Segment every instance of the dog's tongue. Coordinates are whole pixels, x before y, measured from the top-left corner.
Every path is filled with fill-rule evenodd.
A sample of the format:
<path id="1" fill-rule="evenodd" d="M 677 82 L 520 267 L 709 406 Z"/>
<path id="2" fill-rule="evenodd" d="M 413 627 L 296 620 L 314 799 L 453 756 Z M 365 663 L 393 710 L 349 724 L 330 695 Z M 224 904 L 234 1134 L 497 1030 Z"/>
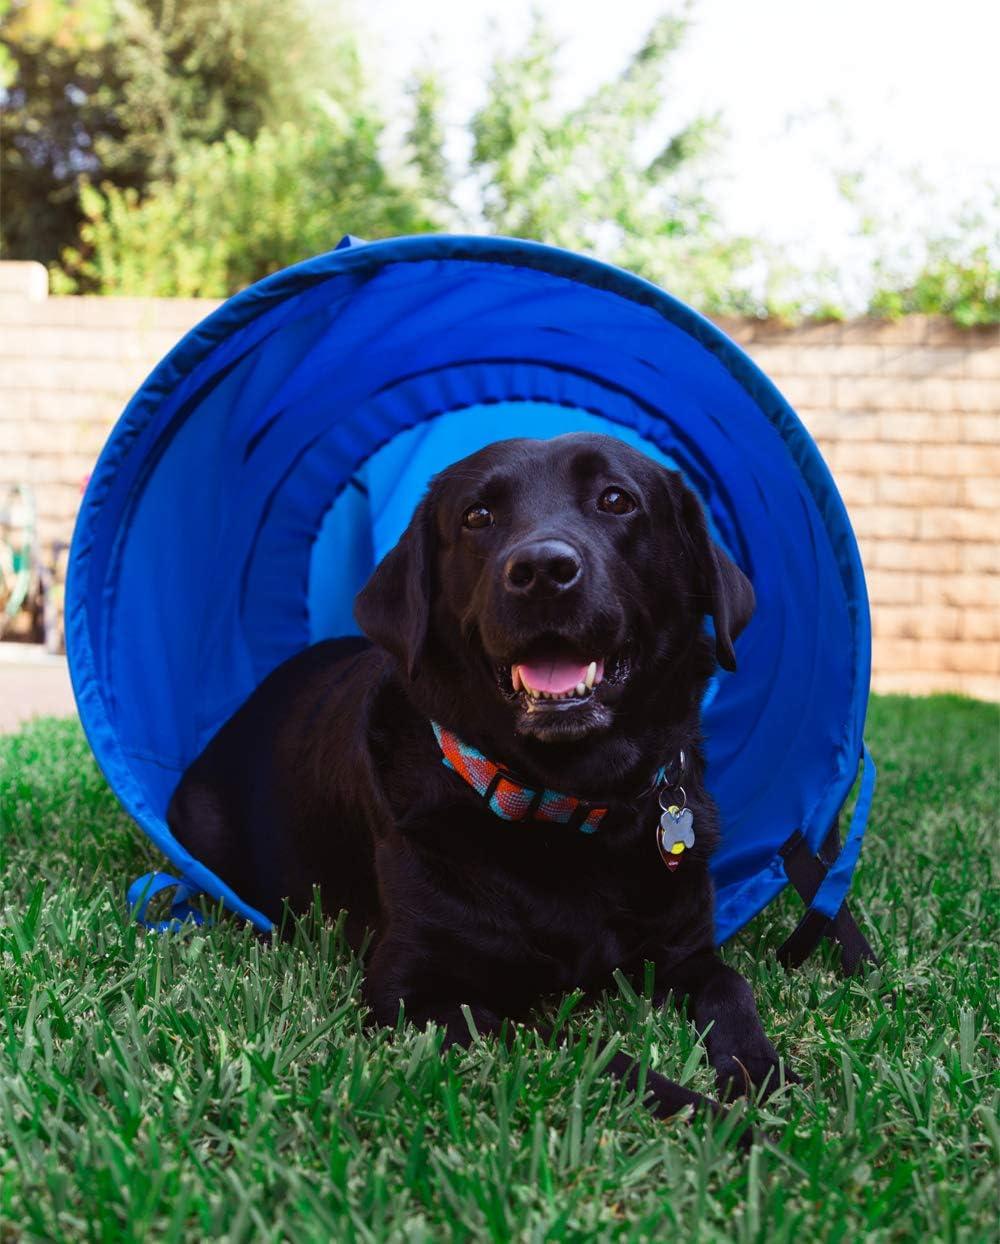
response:
<path id="1" fill-rule="evenodd" d="M 537 691 L 560 694 L 585 681 L 589 664 L 558 658 L 521 663 L 517 667 L 521 680 L 525 686 Z"/>

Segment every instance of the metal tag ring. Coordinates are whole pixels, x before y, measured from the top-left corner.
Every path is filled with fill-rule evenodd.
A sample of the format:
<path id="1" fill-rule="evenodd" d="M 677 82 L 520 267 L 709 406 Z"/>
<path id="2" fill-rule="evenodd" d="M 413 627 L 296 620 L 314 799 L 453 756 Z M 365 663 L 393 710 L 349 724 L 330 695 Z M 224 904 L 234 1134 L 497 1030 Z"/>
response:
<path id="1" fill-rule="evenodd" d="M 682 780 L 686 772 L 686 755 L 684 750 L 680 749 L 672 764 L 663 770 L 663 780 L 665 785 L 672 788 L 676 787 Z"/>
<path id="2" fill-rule="evenodd" d="M 663 812 L 667 812 L 671 806 L 677 805 L 682 813 L 687 805 L 685 788 L 681 785 L 675 787 L 661 788 L 658 794 L 658 804 Z M 664 802 L 665 797 L 669 802 Z"/>

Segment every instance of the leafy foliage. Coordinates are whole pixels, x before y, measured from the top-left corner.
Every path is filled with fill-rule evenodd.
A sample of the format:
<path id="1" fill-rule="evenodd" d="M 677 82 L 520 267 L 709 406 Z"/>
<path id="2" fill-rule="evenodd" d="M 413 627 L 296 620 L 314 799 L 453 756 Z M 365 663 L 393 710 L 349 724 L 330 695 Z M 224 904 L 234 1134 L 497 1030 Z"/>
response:
<path id="1" fill-rule="evenodd" d="M 924 177 L 920 170 L 909 170 L 902 187 L 910 193 L 910 208 L 891 210 L 883 206 L 885 179 L 857 168 L 843 178 L 841 193 L 860 213 L 860 231 L 874 246 L 872 291 L 868 307 L 870 314 L 896 318 L 907 314 L 946 315 L 961 327 L 971 328 L 1000 323 L 1000 184 L 985 180 L 956 207 L 941 211 L 941 188 Z"/>
<path id="2" fill-rule="evenodd" d="M 453 210 L 454 181 L 451 167 L 445 153 L 445 134 L 442 119 L 444 93 L 441 81 L 432 70 L 426 69 L 415 75 L 409 86 L 409 93 L 412 109 L 412 119 L 407 132 L 408 162 L 418 175 L 420 188 L 430 211 L 440 214 L 442 210 Z"/>
<path id="3" fill-rule="evenodd" d="M 1000 261 L 987 245 L 978 246 L 964 258 L 956 258 L 954 250 L 940 243 L 931 246 L 928 261 L 910 285 L 881 287 L 873 295 L 871 309 L 873 313 L 894 318 L 913 313 L 947 315 L 962 327 L 976 327 L 1000 323 Z"/>
<path id="4" fill-rule="evenodd" d="M 433 225 L 415 197 L 389 178 L 377 152 L 378 130 L 372 119 L 331 110 L 316 113 L 306 127 L 290 123 L 260 130 L 253 140 L 231 131 L 222 142 L 185 147 L 178 158 L 173 177 L 152 183 L 143 200 L 132 187 L 122 190 L 107 182 L 100 190 L 84 184 L 81 198 L 88 217 L 80 230 L 81 246 L 64 251 L 62 272 L 53 279 L 56 290 L 97 289 L 106 294 L 169 295 L 223 297 L 273 271 L 332 248 L 346 232 L 357 231 L 370 238 L 426 230 Z"/>
<path id="5" fill-rule="evenodd" d="M 0 0 L 0 80 L 7 116 L 2 161 L 4 254 L 48 262 L 57 291 L 225 296 L 278 268 L 327 249 L 346 231 L 370 237 L 443 228 L 513 234 L 589 253 L 645 276 L 709 314 L 829 318 L 866 303 L 837 272 L 801 272 L 778 246 L 727 232 L 712 205 L 708 178 L 723 135 L 718 117 L 703 116 L 672 130 L 668 123 L 672 70 L 688 29 L 686 17 L 666 16 L 655 22 L 625 68 L 571 107 L 562 103 L 557 46 L 539 17 L 521 48 L 494 56 L 485 102 L 469 122 L 467 153 L 451 158 L 443 121 L 444 89 L 432 67 L 415 75 L 391 129 L 372 102 L 353 32 L 333 0 Z M 877 287 L 870 309 L 878 314 L 943 313 L 963 324 L 996 323 L 1000 315 L 997 243 L 969 246 L 969 234 L 932 243 L 923 262 L 898 263 L 898 223 L 882 217 L 876 187 L 865 189 L 863 173 L 840 173 L 841 189 L 860 211 Z M 878 259 L 875 232 L 891 242 L 892 261 Z"/>
<path id="6" fill-rule="evenodd" d="M 532 238 L 598 255 L 659 283 L 709 311 L 750 309 L 736 293 L 735 271 L 751 259 L 750 240 L 724 238 L 691 170 L 711 151 L 718 120 L 704 117 L 664 138 L 662 116 L 671 61 L 681 45 L 687 25 L 684 19 L 664 16 L 653 25 L 644 42 L 617 77 L 601 85 L 577 107 L 562 111 L 554 103 L 556 46 L 539 20 L 522 51 L 495 59 L 486 103 L 473 119 L 473 170 L 479 175 L 485 220 L 499 233 Z"/>
<path id="7" fill-rule="evenodd" d="M 337 76 L 290 63 L 287 49 L 304 47 L 302 0 L 245 0 L 226 8 L 222 31 L 209 38 L 204 25 L 219 11 L 211 0 L 84 0 L 83 10 L 111 15 L 94 47 L 101 60 L 83 89 L 65 82 L 53 95 L 73 123 L 60 139 L 63 158 L 36 159 L 36 186 L 48 176 L 63 225 L 74 210 L 78 239 L 56 249 L 63 255 L 54 285 L 64 292 L 225 295 L 272 270 L 327 248 L 347 229 L 370 237 L 441 227 L 478 228 L 454 207 L 455 175 L 445 155 L 441 84 L 432 71 L 419 74 L 411 85 L 405 148 L 394 164 L 383 151 L 381 122 L 367 100 L 352 43 L 341 31 L 340 95 L 331 98 L 327 84 Z M 624 71 L 572 110 L 555 107 L 555 47 L 539 20 L 523 50 L 495 60 L 486 104 L 472 122 L 473 151 L 468 172 L 480 183 L 482 220 L 492 229 L 595 253 L 660 281 L 709 310 L 735 310 L 731 272 L 751 254 L 748 241 L 724 239 L 688 170 L 710 149 L 715 123 L 703 119 L 664 139 L 659 135 L 666 70 L 684 35 L 685 21 L 669 18 L 657 22 Z M 67 0 L 21 0 L 6 35 L 17 56 L 14 95 L 22 100 L 14 130 L 48 127 L 30 116 L 34 95 L 24 87 L 30 72 L 59 56 L 67 74 L 82 68 L 78 47 L 61 50 L 73 11 Z M 40 7 L 50 11 L 48 38 L 28 37 L 24 19 Z"/>
<path id="8" fill-rule="evenodd" d="M 100 169 L 123 187 L 142 184 L 142 172 L 135 154 L 123 147 L 124 124 L 117 105 L 124 83 L 115 63 L 112 4 L 97 0 L 76 7 L 67 0 L 52 0 L 48 4 L 0 0 L 0 81 L 4 88 L 5 133 L 0 152 L 0 182 L 3 194 L 0 222 L 4 254 L 11 258 L 51 260 L 73 238 L 80 217 L 75 191 L 81 174 Z"/>
<path id="9" fill-rule="evenodd" d="M 769 1138 L 746 1159 L 735 1153 L 728 1129 L 706 1121 L 660 1123 L 599 1069 L 616 1047 L 706 1092 L 711 1071 L 690 1023 L 622 983 L 590 1010 L 573 998 L 552 1001 L 569 1020 L 565 1040 L 549 1046 L 520 1029 L 510 1051 L 492 1039 L 442 1055 L 435 1030 L 366 1030 L 359 992 L 360 968 L 331 924 L 304 918 L 288 942 L 264 940 L 225 917 L 210 929 L 160 936 L 140 934 L 123 909 L 122 881 L 157 864 L 151 846 L 130 825 L 99 774 L 76 722 L 39 722 L 0 742 L 0 1236 L 30 1239 L 288 1241 L 597 1240 L 869 1241 L 986 1240 L 995 1234 L 1000 1125 L 998 1121 L 996 954 L 999 909 L 995 872 L 997 707 L 949 697 L 874 699 L 867 734 L 880 766 L 880 783 L 853 899 L 883 964 L 864 979 L 844 980 L 828 952 L 788 974 L 775 964 L 772 951 L 802 911 L 787 894 L 725 950 L 752 982 L 767 1028 L 805 1083 L 751 1112 Z"/>
<path id="10" fill-rule="evenodd" d="M 85 213 L 78 193 L 82 181 L 144 196 L 170 181 L 191 147 L 223 141 L 231 131 L 252 140 L 263 127 L 293 124 L 306 127 L 319 94 L 351 114 L 357 110 L 362 80 L 356 47 L 341 24 L 296 0 L 246 0 L 222 4 L 214 0 L 0 0 L 0 69 L 5 98 L 7 140 L 3 149 L 3 247 L 9 257 L 54 260 L 72 242 Z M 215 202 L 216 213 L 224 211 L 224 201 Z"/>

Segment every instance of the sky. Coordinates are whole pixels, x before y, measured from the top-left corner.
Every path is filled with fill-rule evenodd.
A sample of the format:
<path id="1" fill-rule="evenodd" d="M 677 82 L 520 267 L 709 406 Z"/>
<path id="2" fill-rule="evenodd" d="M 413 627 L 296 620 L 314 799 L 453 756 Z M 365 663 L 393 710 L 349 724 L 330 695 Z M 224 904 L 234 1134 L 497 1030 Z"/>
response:
<path id="1" fill-rule="evenodd" d="M 919 238 L 955 219 L 966 202 L 984 202 L 987 184 L 1000 185 L 1000 0 L 695 0 L 690 9 L 691 29 L 675 61 L 664 125 L 672 127 L 700 114 L 721 112 L 727 136 L 711 185 L 713 199 L 732 231 L 767 238 L 792 261 L 813 268 L 828 264 L 860 272 L 872 255 L 873 241 L 858 237 L 858 212 L 837 193 L 839 172 L 862 172 L 866 202 L 885 220 L 882 239 L 902 255 Z M 463 125 L 481 100 L 490 59 L 497 47 L 516 48 L 528 29 L 532 8 L 540 10 L 562 43 L 560 66 L 563 98 L 569 105 L 623 66 L 658 13 L 682 11 L 672 0 L 625 0 L 599 5 L 580 0 L 504 0 L 503 6 L 468 0 L 366 0 L 357 11 L 379 73 L 379 87 L 389 114 L 408 73 L 423 60 L 438 65 L 447 84 L 450 143 L 456 155 L 464 143 Z"/>

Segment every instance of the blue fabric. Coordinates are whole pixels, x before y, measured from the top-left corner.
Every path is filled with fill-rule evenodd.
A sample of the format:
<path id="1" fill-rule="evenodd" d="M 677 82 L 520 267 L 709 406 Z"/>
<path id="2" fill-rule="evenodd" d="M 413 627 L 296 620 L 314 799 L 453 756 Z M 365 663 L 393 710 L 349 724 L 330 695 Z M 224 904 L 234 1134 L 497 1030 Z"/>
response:
<path id="1" fill-rule="evenodd" d="M 860 852 L 876 784 L 876 768 L 868 748 L 864 745 L 862 778 L 846 841 L 813 899 L 812 906 L 822 914 L 832 919 L 839 909 L 847 893 Z"/>
<path id="2" fill-rule="evenodd" d="M 200 889 L 166 873 L 158 872 L 146 874 L 135 880 L 128 888 L 126 898 L 128 906 L 136 922 L 151 931 L 164 932 L 173 931 L 189 920 L 200 927 L 204 922 L 204 917 L 198 909 L 191 906 L 188 900 L 200 893 Z M 172 889 L 174 893 L 171 905 L 171 914 L 168 920 L 150 921 L 146 918 L 148 907 L 153 898 L 168 889 Z"/>
<path id="3" fill-rule="evenodd" d="M 183 768 L 269 671 L 312 640 L 354 630 L 349 602 L 371 568 L 402 529 L 430 473 L 495 437 L 595 428 L 620 436 L 682 470 L 707 506 L 715 534 L 755 584 L 758 612 L 737 644 L 738 673 L 719 673 L 704 711 L 710 786 L 723 814 L 724 841 L 715 861 L 720 939 L 729 936 L 785 884 L 777 848 L 797 828 L 817 850 L 854 781 L 868 694 L 870 637 L 867 599 L 857 546 L 838 493 L 810 436 L 772 384 L 723 333 L 656 287 L 612 267 L 552 248 L 511 239 L 422 237 L 346 246 L 267 279 L 230 300 L 185 338 L 138 391 L 108 440 L 83 500 L 72 549 L 67 594 L 67 645 L 81 719 L 98 760 L 123 804 L 185 879 L 265 929 L 270 925 L 173 840 L 163 816 Z"/>

